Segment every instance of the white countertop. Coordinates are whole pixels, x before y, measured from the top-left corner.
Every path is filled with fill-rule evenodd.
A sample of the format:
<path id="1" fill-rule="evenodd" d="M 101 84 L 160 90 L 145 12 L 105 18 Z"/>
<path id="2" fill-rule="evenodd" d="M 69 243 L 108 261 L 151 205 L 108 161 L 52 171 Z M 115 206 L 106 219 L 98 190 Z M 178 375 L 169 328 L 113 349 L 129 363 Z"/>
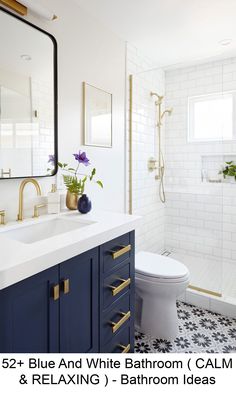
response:
<path id="1" fill-rule="evenodd" d="M 22 223 L 14 222 L 8 224 L 4 226 L 0 226 L 0 290 L 40 272 L 56 265 L 84 252 L 100 245 L 121 235 L 129 232 L 135 229 L 140 221 L 140 217 L 117 213 L 93 211 L 85 215 L 80 214 L 77 212 L 66 212 L 55 215 L 44 215 L 37 219 L 25 219 Z M 80 228 L 48 238 L 43 240 L 28 244 L 9 238 L 6 232 L 15 229 L 23 228 L 27 226 L 36 224 L 62 217 L 72 221 L 89 221 L 94 222 L 83 228 Z"/>

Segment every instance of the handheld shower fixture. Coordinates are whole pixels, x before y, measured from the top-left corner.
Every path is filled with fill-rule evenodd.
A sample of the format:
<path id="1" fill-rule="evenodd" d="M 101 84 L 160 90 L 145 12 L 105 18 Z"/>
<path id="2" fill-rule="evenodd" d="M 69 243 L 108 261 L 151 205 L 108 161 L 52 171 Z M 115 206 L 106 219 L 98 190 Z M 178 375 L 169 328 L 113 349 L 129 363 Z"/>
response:
<path id="1" fill-rule="evenodd" d="M 166 200 L 164 186 L 164 175 L 165 167 L 163 155 L 161 145 L 161 135 L 162 119 L 164 118 L 165 114 L 171 115 L 173 111 L 173 109 L 172 108 L 164 110 L 163 113 L 161 107 L 165 96 L 161 96 L 156 93 L 156 92 L 152 92 L 150 93 L 151 97 L 157 97 L 157 101 L 155 101 L 155 104 L 158 108 L 157 117 L 157 121 L 156 125 L 158 133 L 158 165 L 157 170 L 158 172 L 155 178 L 160 181 L 159 188 L 159 193 L 160 199 L 163 204 Z"/>
<path id="2" fill-rule="evenodd" d="M 162 119 L 166 113 L 167 114 L 170 116 L 172 115 L 173 109 L 174 108 L 169 108 L 171 109 L 167 109 L 162 113 L 161 118 Z"/>

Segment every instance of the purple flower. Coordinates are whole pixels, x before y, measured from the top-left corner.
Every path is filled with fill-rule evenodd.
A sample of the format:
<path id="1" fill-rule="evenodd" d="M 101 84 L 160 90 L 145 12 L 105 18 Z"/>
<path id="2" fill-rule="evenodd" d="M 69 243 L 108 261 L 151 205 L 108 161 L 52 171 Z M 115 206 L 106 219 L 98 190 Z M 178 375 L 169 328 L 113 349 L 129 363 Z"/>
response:
<path id="1" fill-rule="evenodd" d="M 77 154 L 73 154 L 75 158 L 75 160 L 76 160 L 80 163 L 84 164 L 86 166 L 90 165 L 89 160 L 87 157 L 85 152 L 79 151 L 79 153 Z"/>
<path id="2" fill-rule="evenodd" d="M 49 158 L 48 163 L 50 163 L 54 165 L 55 163 L 55 155 L 49 155 Z"/>

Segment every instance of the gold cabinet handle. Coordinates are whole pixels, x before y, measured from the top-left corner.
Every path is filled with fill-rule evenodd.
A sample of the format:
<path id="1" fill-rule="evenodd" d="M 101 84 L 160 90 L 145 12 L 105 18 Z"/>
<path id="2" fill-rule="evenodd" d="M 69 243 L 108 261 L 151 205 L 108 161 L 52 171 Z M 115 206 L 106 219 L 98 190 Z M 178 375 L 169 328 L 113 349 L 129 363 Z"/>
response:
<path id="1" fill-rule="evenodd" d="M 130 351 L 131 345 L 129 344 L 126 346 L 125 346 L 121 344 L 119 344 L 119 346 L 122 350 L 122 353 L 128 353 Z"/>
<path id="2" fill-rule="evenodd" d="M 112 332 L 114 333 L 129 319 L 131 315 L 131 312 L 129 311 L 126 313 L 120 312 L 119 314 L 123 315 L 122 316 L 122 318 L 116 323 L 112 321 L 111 322 L 112 328 Z"/>
<path id="3" fill-rule="evenodd" d="M 70 280 L 68 279 L 64 279 L 62 282 L 63 290 L 64 294 L 68 294 L 70 291 Z"/>
<path id="4" fill-rule="evenodd" d="M 53 297 L 54 301 L 58 300 L 60 296 L 60 288 L 58 283 L 57 285 L 53 286 Z"/>
<path id="5" fill-rule="evenodd" d="M 122 283 L 118 286 L 117 287 L 113 286 L 109 286 L 112 290 L 112 295 L 115 296 L 121 292 L 123 290 L 130 285 L 131 281 L 131 280 L 129 277 L 127 280 L 123 279 L 119 279 L 121 282 Z"/>
<path id="6" fill-rule="evenodd" d="M 116 251 L 114 250 L 110 250 L 110 252 L 112 256 L 113 259 L 116 259 L 126 253 L 132 249 L 130 248 L 132 248 L 130 244 L 126 246 L 119 246 L 122 248 Z"/>

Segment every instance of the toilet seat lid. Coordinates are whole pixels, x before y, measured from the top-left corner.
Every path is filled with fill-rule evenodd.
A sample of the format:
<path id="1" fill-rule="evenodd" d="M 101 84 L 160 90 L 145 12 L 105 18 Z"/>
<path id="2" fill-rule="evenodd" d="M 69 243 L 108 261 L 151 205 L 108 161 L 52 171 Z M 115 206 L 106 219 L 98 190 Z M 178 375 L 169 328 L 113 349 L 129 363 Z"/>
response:
<path id="1" fill-rule="evenodd" d="M 135 263 L 135 271 L 145 276 L 160 278 L 165 278 L 174 279 L 186 277 L 189 273 L 189 272 L 186 266 L 180 262 L 174 259 L 161 255 L 142 251 L 136 254 Z"/>

